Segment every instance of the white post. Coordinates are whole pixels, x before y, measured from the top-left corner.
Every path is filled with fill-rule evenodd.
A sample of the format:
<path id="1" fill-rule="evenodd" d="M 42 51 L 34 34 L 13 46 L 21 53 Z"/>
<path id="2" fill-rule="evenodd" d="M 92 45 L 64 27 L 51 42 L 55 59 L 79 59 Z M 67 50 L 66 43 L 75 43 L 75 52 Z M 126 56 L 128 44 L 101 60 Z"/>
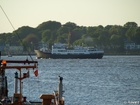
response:
<path id="1" fill-rule="evenodd" d="M 59 102 L 62 98 L 63 92 L 63 84 L 62 83 L 63 77 L 60 77 L 59 75 L 59 86 L 58 90 L 59 98 Z"/>
<path id="2" fill-rule="evenodd" d="M 18 73 L 16 71 L 15 76 L 15 92 L 17 95 L 18 91 L 18 78 L 17 80 L 18 76 Z"/>

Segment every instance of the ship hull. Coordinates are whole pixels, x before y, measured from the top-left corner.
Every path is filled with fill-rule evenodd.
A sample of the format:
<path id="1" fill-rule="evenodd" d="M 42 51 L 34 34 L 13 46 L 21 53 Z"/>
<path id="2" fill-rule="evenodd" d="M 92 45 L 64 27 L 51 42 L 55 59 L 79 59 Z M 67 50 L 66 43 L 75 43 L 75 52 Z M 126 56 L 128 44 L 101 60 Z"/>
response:
<path id="1" fill-rule="evenodd" d="M 86 54 L 57 54 L 45 53 L 41 51 L 37 50 L 35 50 L 35 51 L 37 58 L 46 58 L 59 59 L 102 59 L 102 58 L 104 54 L 105 53 L 100 53 Z"/>

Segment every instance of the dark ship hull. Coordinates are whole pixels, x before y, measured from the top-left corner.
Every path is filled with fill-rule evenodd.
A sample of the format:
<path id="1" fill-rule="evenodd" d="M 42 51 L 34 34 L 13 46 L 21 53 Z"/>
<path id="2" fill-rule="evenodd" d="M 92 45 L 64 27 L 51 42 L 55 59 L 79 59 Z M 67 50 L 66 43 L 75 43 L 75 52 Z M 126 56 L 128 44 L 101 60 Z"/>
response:
<path id="1" fill-rule="evenodd" d="M 46 58 L 59 59 L 102 59 L 102 58 L 104 54 L 105 53 L 99 53 L 85 54 L 57 54 L 47 53 L 37 50 L 35 50 L 35 51 L 37 58 Z"/>

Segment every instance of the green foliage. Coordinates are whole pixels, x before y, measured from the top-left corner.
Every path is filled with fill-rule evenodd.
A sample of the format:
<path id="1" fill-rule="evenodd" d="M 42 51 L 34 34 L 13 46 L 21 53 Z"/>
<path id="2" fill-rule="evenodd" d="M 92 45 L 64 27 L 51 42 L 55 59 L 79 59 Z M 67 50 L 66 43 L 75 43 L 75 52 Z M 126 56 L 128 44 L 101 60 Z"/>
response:
<path id="1" fill-rule="evenodd" d="M 133 22 L 127 22 L 124 26 L 116 25 L 108 25 L 104 27 L 100 25 L 98 26 L 86 27 L 82 26 L 78 26 L 74 23 L 72 22 L 68 22 L 62 25 L 60 22 L 52 21 L 46 21 L 48 22 L 44 22 L 41 24 L 37 26 L 39 27 L 34 28 L 27 26 L 20 27 L 20 28 L 16 30 L 12 33 L 4 33 L 0 34 L 0 44 L 20 45 L 22 44 L 22 40 L 24 45 L 28 46 L 28 49 L 32 50 L 33 48 L 37 47 L 37 43 L 41 41 L 45 42 L 46 43 L 50 46 L 55 43 L 57 42 L 64 43 L 69 43 L 70 45 L 74 45 L 93 46 L 102 48 L 106 50 L 111 50 L 115 51 L 117 50 L 119 51 L 123 49 L 124 47 L 124 41 L 126 40 L 130 40 L 138 44 L 140 44 L 140 27 L 138 27 L 137 23 Z"/>
<path id="2" fill-rule="evenodd" d="M 71 22 L 68 22 L 62 26 L 67 27 L 68 30 L 66 31 L 70 32 L 78 26 L 76 24 Z"/>
<path id="3" fill-rule="evenodd" d="M 52 31 L 58 30 L 61 26 L 61 23 L 60 22 L 52 21 L 46 21 L 48 22 L 44 22 L 37 27 L 38 30 L 41 31 L 48 29 Z"/>
<path id="4" fill-rule="evenodd" d="M 56 42 L 57 43 L 61 42 L 62 43 L 67 43 L 67 40 L 68 36 L 67 38 L 68 34 L 64 33 L 64 34 L 58 36 Z"/>
<path id="5" fill-rule="evenodd" d="M 46 31 L 45 29 L 42 33 L 42 41 L 47 42 L 51 39 L 51 32 L 48 28 Z"/>
<path id="6" fill-rule="evenodd" d="M 23 42 L 28 43 L 30 43 L 33 44 L 31 43 L 36 44 L 38 43 L 38 39 L 36 35 L 32 34 L 30 34 L 26 36 L 23 40 Z"/>
<path id="7" fill-rule="evenodd" d="M 132 27 L 130 27 L 126 32 L 126 36 L 129 40 L 133 40 L 134 37 L 136 33 L 136 28 Z"/>
<path id="8" fill-rule="evenodd" d="M 37 45 L 39 41 L 37 36 L 33 34 L 31 34 L 27 35 L 23 40 L 23 44 L 25 48 L 26 46 L 25 50 L 30 50 L 28 49 L 34 50 L 32 49 L 36 48 Z"/>
<path id="9" fill-rule="evenodd" d="M 126 22 L 128 23 L 124 24 L 124 27 L 129 28 L 133 28 L 131 27 L 136 28 L 138 27 L 137 23 L 133 22 Z"/>
<path id="10" fill-rule="evenodd" d="M 3 44 L 7 44 L 5 43 L 9 40 L 9 36 L 10 36 L 8 32 L 8 34 L 4 33 L 0 35 L 0 43 Z"/>
<path id="11" fill-rule="evenodd" d="M 135 32 L 135 34 L 133 38 L 133 41 L 139 44 L 140 44 L 140 27 L 138 27 Z"/>

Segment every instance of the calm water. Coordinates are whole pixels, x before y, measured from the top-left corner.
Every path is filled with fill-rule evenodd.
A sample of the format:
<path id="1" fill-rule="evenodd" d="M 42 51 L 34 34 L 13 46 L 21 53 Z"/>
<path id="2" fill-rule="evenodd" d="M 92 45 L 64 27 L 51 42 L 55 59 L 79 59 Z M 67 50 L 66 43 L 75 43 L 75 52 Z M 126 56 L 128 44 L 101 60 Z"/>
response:
<path id="1" fill-rule="evenodd" d="M 103 59 L 40 59 L 38 60 L 39 64 L 38 68 L 39 72 L 39 76 L 35 77 L 33 73 L 33 70 L 30 71 L 30 78 L 28 79 L 24 79 L 23 82 L 23 94 L 27 96 L 28 100 L 37 101 L 41 101 L 39 98 L 40 94 L 47 93 L 51 93 L 55 90 L 57 89 L 58 83 L 58 77 L 59 75 L 63 77 L 65 79 L 63 79 L 65 103 L 67 105 L 136 105 L 140 104 L 140 56 L 104 56 Z M 8 76 L 9 96 L 12 96 L 14 91 L 14 74 L 16 70 L 8 70 L 7 69 L 6 74 Z M 12 57 L 10 58 L 6 57 L 2 57 L 2 59 L 23 59 L 23 60 L 27 58 L 26 56 L 15 56 L 17 57 Z M 35 56 L 32 57 L 35 59 Z M 23 72 L 25 71 L 24 69 Z"/>

